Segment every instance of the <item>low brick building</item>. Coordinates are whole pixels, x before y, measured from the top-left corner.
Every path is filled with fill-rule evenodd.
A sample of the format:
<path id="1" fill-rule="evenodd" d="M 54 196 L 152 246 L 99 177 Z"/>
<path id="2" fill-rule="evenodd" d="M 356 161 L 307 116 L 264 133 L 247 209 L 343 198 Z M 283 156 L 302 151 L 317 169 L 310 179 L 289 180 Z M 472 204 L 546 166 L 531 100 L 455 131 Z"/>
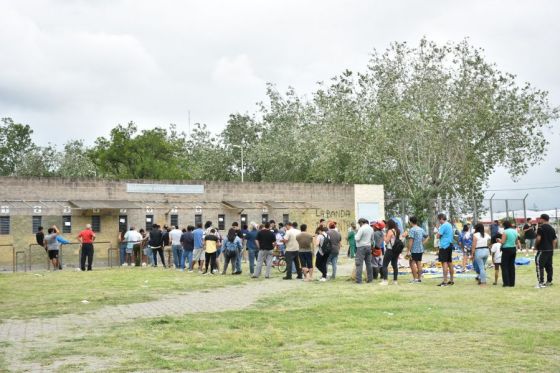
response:
<path id="1" fill-rule="evenodd" d="M 108 248 L 116 245 L 119 230 L 126 229 L 132 225 L 138 229 L 150 227 L 153 223 L 175 225 L 181 227 L 209 220 L 222 230 L 229 228 L 234 221 L 243 223 L 255 222 L 259 223 L 272 219 L 278 222 L 293 221 L 315 226 L 321 218 L 337 220 L 341 232 L 346 232 L 350 223 L 359 215 L 373 219 L 384 218 L 384 193 L 382 185 L 315 184 L 297 183 L 259 183 L 184 181 L 164 181 L 134 180 L 124 181 L 48 178 L 22 178 L 0 177 L 0 246 L 0 258 L 0 267 L 12 269 L 12 244 L 17 251 L 29 250 L 30 245 L 35 244 L 35 233 L 38 226 L 58 225 L 66 238 L 74 242 L 79 231 L 89 222 L 97 232 L 96 260 L 107 262 Z M 32 248 L 31 259 L 38 257 L 42 264 L 44 255 L 38 247 Z M 66 254 L 77 255 L 78 245 L 70 246 Z"/>

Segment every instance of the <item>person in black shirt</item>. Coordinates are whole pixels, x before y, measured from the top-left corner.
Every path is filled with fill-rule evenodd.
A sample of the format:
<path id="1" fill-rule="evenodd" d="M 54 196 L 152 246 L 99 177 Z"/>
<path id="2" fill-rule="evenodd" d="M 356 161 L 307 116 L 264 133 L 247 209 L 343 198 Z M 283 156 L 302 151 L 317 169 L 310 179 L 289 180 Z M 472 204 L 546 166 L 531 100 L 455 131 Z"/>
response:
<path id="1" fill-rule="evenodd" d="M 152 250 L 153 260 L 153 266 L 157 268 L 157 254 L 159 253 L 163 267 L 166 268 L 163 250 L 163 234 L 161 230 L 159 225 L 154 224 L 152 229 L 149 233 L 149 242 L 148 244 Z"/>
<path id="2" fill-rule="evenodd" d="M 252 278 L 259 278 L 262 269 L 263 262 L 266 262 L 265 278 L 269 278 L 272 265 L 273 257 L 272 253 L 276 239 L 276 236 L 272 230 L 269 222 L 264 224 L 264 229 L 260 230 L 257 234 L 255 243 L 256 243 L 258 250 L 257 268 Z"/>
<path id="3" fill-rule="evenodd" d="M 44 228 L 41 226 L 39 226 L 36 235 L 36 240 L 37 244 L 41 246 L 47 251 L 47 248 L 44 241 L 44 236 L 45 238 L 44 232 Z"/>
<path id="4" fill-rule="evenodd" d="M 555 230 L 548 224 L 549 220 L 549 216 L 547 214 L 543 214 L 539 217 L 542 223 L 537 232 L 536 243 L 537 255 L 536 253 L 535 260 L 538 283 L 535 288 L 540 288 L 552 285 L 553 273 L 553 251 L 557 243 L 557 236 Z M 547 273 L 547 282 L 544 281 L 544 269 Z"/>
<path id="5" fill-rule="evenodd" d="M 531 223 L 531 218 L 527 218 L 525 225 L 523 227 L 525 246 L 527 256 L 530 250 L 534 250 L 535 246 L 535 242 L 536 236 L 535 228 Z"/>

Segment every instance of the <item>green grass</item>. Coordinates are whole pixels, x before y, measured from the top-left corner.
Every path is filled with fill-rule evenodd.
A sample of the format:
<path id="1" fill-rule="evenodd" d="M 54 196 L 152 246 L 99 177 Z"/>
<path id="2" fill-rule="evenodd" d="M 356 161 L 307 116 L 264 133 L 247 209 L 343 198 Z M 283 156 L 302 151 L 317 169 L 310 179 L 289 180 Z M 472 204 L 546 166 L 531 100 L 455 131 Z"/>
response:
<path id="1" fill-rule="evenodd" d="M 63 314 L 74 313 L 81 313 L 108 305 L 127 304 L 152 300 L 168 294 L 239 284 L 249 280 L 246 276 L 213 276 L 211 281 L 197 273 L 189 273 L 172 270 L 145 268 L 118 268 L 86 272 L 64 271 L 8 274 L 0 276 L 0 320 L 11 319 L 27 319 L 37 317 L 51 317 Z M 82 299 L 89 301 L 87 305 L 81 304 Z"/>
<path id="2" fill-rule="evenodd" d="M 95 335 L 66 340 L 63 344 L 44 350 L 33 350 L 27 358 L 48 362 L 71 356 L 87 356 L 100 359 L 114 359 L 114 372 L 161 370 L 194 371 L 366 371 L 378 369 L 388 371 L 504 371 L 509 372 L 540 371 L 545 372 L 560 371 L 560 286 L 544 289 L 534 289 L 534 266 L 518 267 L 518 286 L 512 289 L 493 286 L 481 288 L 474 284 L 474 280 L 458 279 L 454 287 L 440 288 L 435 286 L 439 279 L 427 280 L 420 285 L 403 284 L 399 286 L 357 285 L 341 278 L 333 282 L 304 284 L 288 294 L 279 294 L 260 300 L 256 306 L 247 310 L 150 319 L 97 331 Z"/>

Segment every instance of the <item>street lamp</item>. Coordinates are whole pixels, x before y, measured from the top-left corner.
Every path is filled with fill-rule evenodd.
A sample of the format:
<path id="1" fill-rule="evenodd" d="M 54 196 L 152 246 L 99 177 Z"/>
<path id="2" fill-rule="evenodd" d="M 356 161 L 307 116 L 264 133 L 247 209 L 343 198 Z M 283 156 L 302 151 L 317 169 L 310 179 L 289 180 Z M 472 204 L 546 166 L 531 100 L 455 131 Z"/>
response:
<path id="1" fill-rule="evenodd" d="M 241 150 L 241 181 L 243 184 L 244 180 L 244 157 L 243 155 L 244 151 L 242 146 L 238 145 L 232 145 L 232 147 L 236 148 L 240 148 Z"/>

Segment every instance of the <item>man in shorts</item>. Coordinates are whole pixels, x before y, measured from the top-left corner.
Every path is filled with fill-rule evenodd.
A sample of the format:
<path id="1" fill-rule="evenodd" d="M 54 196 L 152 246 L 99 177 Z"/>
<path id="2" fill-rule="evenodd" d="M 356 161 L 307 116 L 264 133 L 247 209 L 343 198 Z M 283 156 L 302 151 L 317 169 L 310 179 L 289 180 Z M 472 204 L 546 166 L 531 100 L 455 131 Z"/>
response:
<path id="1" fill-rule="evenodd" d="M 410 258 L 410 265 L 413 278 L 412 283 L 420 283 L 422 275 L 422 258 L 424 250 L 424 245 L 429 239 L 429 237 L 423 229 L 418 226 L 418 222 L 416 216 L 411 216 L 409 220 L 412 226 L 408 233 L 408 243 L 406 256 Z"/>
<path id="2" fill-rule="evenodd" d="M 313 277 L 313 236 L 307 232 L 307 225 L 305 224 L 300 225 L 301 233 L 297 235 L 296 239 L 299 245 L 299 256 L 305 281 L 311 281 Z"/>
<path id="3" fill-rule="evenodd" d="M 197 272 L 202 273 L 202 269 L 204 264 L 205 259 L 204 244 L 204 231 L 202 228 L 202 223 L 198 223 L 195 230 L 193 232 L 194 241 L 193 260 L 192 258 L 193 264 L 193 270 L 196 263 L 198 263 L 199 268 Z"/>
<path id="4" fill-rule="evenodd" d="M 441 213 L 438 216 L 438 220 L 440 225 L 437 236 L 439 240 L 439 246 L 438 259 L 441 264 L 442 262 L 443 276 L 443 281 L 437 286 L 445 287 L 443 286 L 454 285 L 454 270 L 452 261 L 453 243 L 453 230 L 452 225 L 448 222 L 445 214 Z"/>

